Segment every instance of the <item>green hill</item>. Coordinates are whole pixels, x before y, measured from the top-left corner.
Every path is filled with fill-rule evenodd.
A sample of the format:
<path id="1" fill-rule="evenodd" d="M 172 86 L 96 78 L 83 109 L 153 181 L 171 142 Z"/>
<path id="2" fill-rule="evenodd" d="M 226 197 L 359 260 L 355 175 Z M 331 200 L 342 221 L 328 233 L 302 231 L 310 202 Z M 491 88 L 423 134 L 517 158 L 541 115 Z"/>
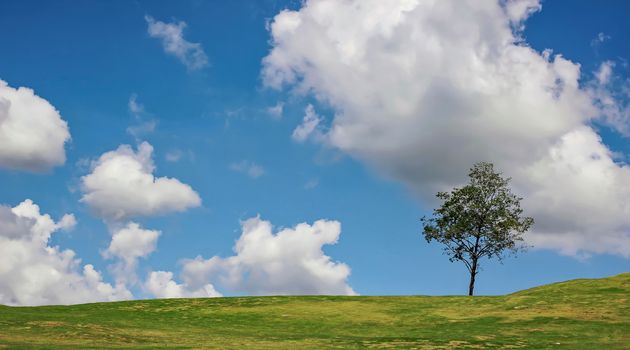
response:
<path id="1" fill-rule="evenodd" d="M 403 297 L 336 297 L 324 296 L 258 297 L 152 300 L 89 304 L 70 306 L 12 307 L 0 306 L 0 348 L 21 349 L 149 349 L 153 348 L 184 349 L 280 348 L 287 349 L 367 348 L 476 349 L 485 348 L 524 349 L 630 349 L 630 273 L 602 279 L 582 279 L 542 286 L 505 296 L 485 297 L 448 296 L 444 297 L 409 296 Z"/>

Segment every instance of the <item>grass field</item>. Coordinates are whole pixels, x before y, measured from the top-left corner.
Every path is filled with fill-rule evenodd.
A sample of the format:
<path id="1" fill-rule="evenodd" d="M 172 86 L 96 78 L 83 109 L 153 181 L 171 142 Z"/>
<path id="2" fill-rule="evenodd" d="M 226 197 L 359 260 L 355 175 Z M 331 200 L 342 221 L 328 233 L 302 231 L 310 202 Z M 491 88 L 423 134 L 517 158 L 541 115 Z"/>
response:
<path id="1" fill-rule="evenodd" d="M 630 273 L 603 279 L 583 279 L 548 285 L 505 296 L 481 297 L 450 296 L 444 297 L 329 297 L 325 296 L 289 297 L 244 297 L 232 298 L 149 300 L 67 306 L 21 307 L 0 307 L 0 348 L 21 349 L 141 349 L 164 348 L 174 349 L 249 348 L 258 349 L 387 348 L 456 349 L 498 348 L 503 349 L 630 349 Z"/>

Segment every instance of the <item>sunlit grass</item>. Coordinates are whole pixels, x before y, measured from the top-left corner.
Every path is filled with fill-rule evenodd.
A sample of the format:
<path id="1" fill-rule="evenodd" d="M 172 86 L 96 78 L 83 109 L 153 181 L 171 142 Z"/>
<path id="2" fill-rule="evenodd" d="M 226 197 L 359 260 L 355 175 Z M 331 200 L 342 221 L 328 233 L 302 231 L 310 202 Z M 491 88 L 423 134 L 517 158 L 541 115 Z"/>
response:
<path id="1" fill-rule="evenodd" d="M 630 273 L 604 279 L 578 280 L 554 284 L 523 291 L 511 295 L 492 297 L 421 297 L 346 297 L 312 296 L 150 300 L 65 306 L 27 307 L 0 307 L 0 347 L 15 349 L 148 349 L 156 348 L 189 349 L 281 348 L 286 349 L 365 348 L 475 349 L 479 348 L 526 349 L 630 349 Z"/>

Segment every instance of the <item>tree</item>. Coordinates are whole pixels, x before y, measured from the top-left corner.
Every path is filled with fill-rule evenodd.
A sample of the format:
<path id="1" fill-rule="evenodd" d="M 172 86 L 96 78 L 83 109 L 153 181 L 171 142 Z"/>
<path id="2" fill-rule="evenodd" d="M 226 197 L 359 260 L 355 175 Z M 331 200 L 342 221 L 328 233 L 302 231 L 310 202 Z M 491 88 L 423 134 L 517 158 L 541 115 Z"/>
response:
<path id="1" fill-rule="evenodd" d="M 434 210 L 432 216 L 422 218 L 424 236 L 427 242 L 436 241 L 444 245 L 444 253 L 449 256 L 451 262 L 462 261 L 466 266 L 470 274 L 470 282 L 468 295 L 472 296 L 474 291 L 475 279 L 480 267 L 479 262 L 481 258 L 496 258 L 501 262 L 506 255 L 515 254 L 524 249 L 522 236 L 531 226 L 534 222 L 533 218 L 522 216 L 523 211 L 520 206 L 521 198 L 513 194 L 508 186 L 510 178 L 503 178 L 500 173 L 495 172 L 493 164 L 485 162 L 475 163 L 469 173 L 470 182 L 461 188 L 455 188 L 450 192 L 438 192 L 436 196 L 443 201 L 439 208 Z"/>

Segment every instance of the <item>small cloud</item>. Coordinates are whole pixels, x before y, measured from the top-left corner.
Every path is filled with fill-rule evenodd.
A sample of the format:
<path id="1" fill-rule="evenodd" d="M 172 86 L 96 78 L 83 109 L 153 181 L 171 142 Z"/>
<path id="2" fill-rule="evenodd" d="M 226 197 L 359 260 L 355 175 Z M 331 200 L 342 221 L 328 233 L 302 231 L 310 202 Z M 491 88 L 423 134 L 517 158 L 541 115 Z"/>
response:
<path id="1" fill-rule="evenodd" d="M 160 39 L 165 52 L 177 57 L 190 71 L 202 69 L 208 65 L 208 58 L 200 43 L 193 43 L 186 40 L 183 35 L 183 31 L 187 24 L 182 21 L 174 23 L 168 23 L 157 21 L 152 16 L 144 16 L 148 26 L 148 34 L 154 38 Z"/>
<path id="2" fill-rule="evenodd" d="M 87 157 L 83 157 L 83 158 L 78 159 L 75 163 L 76 168 L 80 171 L 82 172 L 86 172 L 90 170 L 92 164 L 92 160 L 91 159 Z"/>
<path id="3" fill-rule="evenodd" d="M 600 32 L 596 37 L 591 40 L 590 45 L 596 55 L 599 55 L 599 51 L 600 47 L 604 45 L 604 43 L 610 40 L 611 36 L 607 35 L 602 32 Z"/>
<path id="4" fill-rule="evenodd" d="M 611 39 L 611 36 L 607 35 L 602 32 L 600 32 L 595 38 L 591 40 L 591 47 L 595 48 L 596 49 L 597 48 L 605 42 Z"/>
<path id="5" fill-rule="evenodd" d="M 242 161 L 230 164 L 228 169 L 238 172 L 245 173 L 251 178 L 255 179 L 260 177 L 264 175 L 266 171 L 262 166 L 252 162 L 246 160 L 242 160 Z"/>
<path id="6" fill-rule="evenodd" d="M 310 138 L 320 142 L 323 139 L 324 135 L 321 130 L 320 123 L 324 120 L 315 111 L 313 106 L 310 103 L 306 108 L 302 123 L 294 129 L 292 134 L 292 138 L 295 142 L 302 143 Z"/>
<path id="7" fill-rule="evenodd" d="M 157 120 L 153 119 L 147 119 L 150 118 L 150 114 L 146 113 L 144 105 L 139 102 L 137 94 L 133 93 L 130 97 L 128 101 L 128 107 L 129 113 L 133 116 L 135 120 L 138 124 L 129 126 L 126 130 L 129 134 L 133 136 L 137 139 L 139 139 L 148 134 L 154 132 L 157 126 Z"/>
<path id="8" fill-rule="evenodd" d="M 169 162 L 178 162 L 181 158 L 183 154 L 181 150 L 173 150 L 168 152 L 167 152 L 165 156 L 165 160 Z"/>
<path id="9" fill-rule="evenodd" d="M 304 186 L 304 189 L 309 190 L 314 188 L 318 186 L 319 184 L 319 180 L 317 179 L 311 179 L 307 181 Z"/>
<path id="10" fill-rule="evenodd" d="M 278 120 L 282 118 L 283 114 L 284 106 L 284 102 L 278 102 L 276 105 L 268 107 L 267 112 L 274 120 Z"/>
<path id="11" fill-rule="evenodd" d="M 133 115 L 137 117 L 143 113 L 144 113 L 144 106 L 137 101 L 138 96 L 136 95 L 138 94 L 133 93 L 130 97 L 128 102 L 128 106 L 129 112 Z"/>
<path id="12" fill-rule="evenodd" d="M 610 61 L 604 61 L 600 66 L 597 72 L 596 73 L 596 77 L 599 83 L 603 85 L 608 84 L 612 75 L 612 71 L 614 66 L 615 66 L 614 62 Z"/>

